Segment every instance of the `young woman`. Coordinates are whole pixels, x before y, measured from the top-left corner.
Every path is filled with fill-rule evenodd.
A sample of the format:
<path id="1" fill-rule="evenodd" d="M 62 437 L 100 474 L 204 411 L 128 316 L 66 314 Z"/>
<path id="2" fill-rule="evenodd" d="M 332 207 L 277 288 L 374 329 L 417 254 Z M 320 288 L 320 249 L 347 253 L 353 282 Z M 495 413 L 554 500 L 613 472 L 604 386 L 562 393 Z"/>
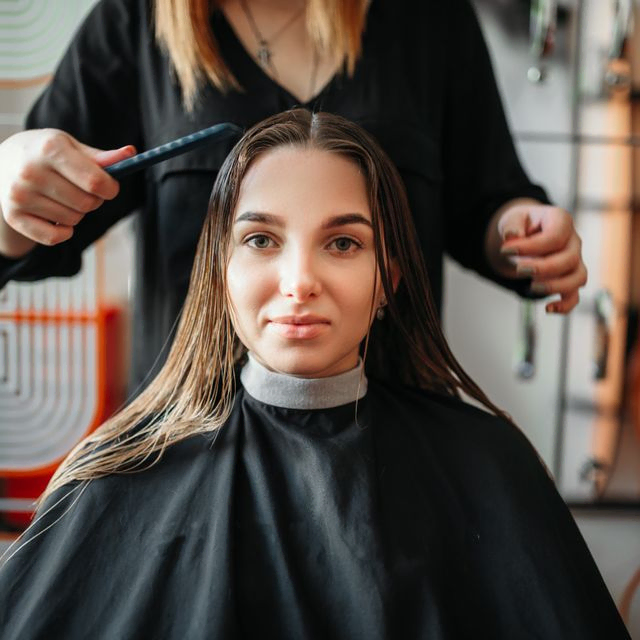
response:
<path id="1" fill-rule="evenodd" d="M 132 144 L 141 151 L 216 123 L 231 121 L 245 129 L 273 114 L 299 105 L 339 114 L 358 122 L 373 134 L 395 163 L 405 184 L 437 306 L 441 296 L 443 255 L 445 251 L 463 265 L 525 296 L 558 294 L 562 299 L 547 302 L 547 309 L 566 313 L 578 303 L 578 291 L 587 277 L 571 215 L 549 204 L 544 190 L 530 182 L 518 160 L 506 122 L 483 37 L 469 0 L 128 0 L 100 0 L 80 28 L 49 85 L 28 116 L 25 130 L 0 144 L 0 283 L 76 274 L 81 265 L 82 252 L 116 222 L 133 212 L 140 212 L 135 228 L 136 266 L 133 276 L 133 343 L 131 389 L 137 389 L 165 358 L 167 343 L 184 300 L 210 188 L 232 143 L 228 139 L 116 182 L 100 168 L 133 154 Z M 511 262 L 501 249 L 520 254 Z M 527 220 L 536 233 L 526 236 Z"/>
<path id="2" fill-rule="evenodd" d="M 275 116 L 251 129 L 230 153 L 216 180 L 176 338 L 161 373 L 133 403 L 77 446 L 52 479 L 35 520 L 0 570 L 0 625 L 3 640 L 45 637 L 78 638 L 225 638 L 440 639 L 479 638 L 612 639 L 629 637 L 575 523 L 528 440 L 464 373 L 447 348 L 438 323 L 402 182 L 389 159 L 363 130 L 340 117 L 298 110 Z M 484 411 L 460 400 L 462 393 L 484 406 Z"/>

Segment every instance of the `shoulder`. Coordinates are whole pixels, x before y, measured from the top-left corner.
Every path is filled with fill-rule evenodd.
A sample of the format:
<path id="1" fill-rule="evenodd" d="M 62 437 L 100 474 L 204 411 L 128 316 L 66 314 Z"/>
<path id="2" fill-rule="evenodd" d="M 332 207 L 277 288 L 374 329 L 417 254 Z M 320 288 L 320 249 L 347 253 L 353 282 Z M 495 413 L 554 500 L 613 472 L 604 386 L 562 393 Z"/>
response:
<path id="1" fill-rule="evenodd" d="M 390 385 L 373 381 L 370 385 L 373 404 L 383 411 L 383 406 L 392 407 L 398 418 L 395 424 L 403 424 L 411 435 L 444 459 L 455 460 L 455 464 L 480 469 L 493 469 L 497 474 L 508 473 L 518 467 L 549 475 L 537 452 L 527 437 L 519 427 L 498 416 L 491 414 L 460 399 L 420 389 L 398 385 Z"/>
<path id="2" fill-rule="evenodd" d="M 444 2 L 440 0 L 422 0 L 418 3 L 411 0 L 372 0 L 369 10 L 369 19 L 386 18 L 401 21 L 407 25 L 412 25 L 414 30 L 421 30 L 423 36 L 442 34 L 442 27 L 450 23 L 454 26 L 463 26 L 476 22 L 476 14 L 470 0 L 448 0 Z"/>
<path id="3" fill-rule="evenodd" d="M 145 463 L 146 467 L 125 473 L 115 473 L 89 480 L 73 480 L 54 491 L 38 508 L 31 523 L 23 535 L 23 541 L 39 538 L 46 549 L 52 534 L 54 540 L 61 537 L 72 539 L 77 535 L 85 536 L 88 531 L 97 538 L 102 538 L 104 532 L 123 534 L 133 520 L 148 524 L 147 518 L 169 509 L 168 498 L 177 495 L 188 495 L 202 480 L 207 468 L 208 440 L 201 436 L 193 436 L 168 447 L 156 463 L 153 453 Z"/>
<path id="4" fill-rule="evenodd" d="M 385 448 L 400 451 L 405 465 L 410 466 L 424 486 L 439 486 L 472 520 L 485 523 L 485 533 L 491 529 L 494 540 L 505 540 L 504 531 L 542 531 L 552 512 L 568 523 L 568 512 L 546 466 L 527 437 L 516 425 L 459 400 L 415 389 L 380 389 L 375 385 L 371 390 L 377 395 L 373 415 L 386 413 L 388 417 L 382 425 Z M 502 532 L 495 528 L 500 521 L 504 526 Z M 487 514 L 493 514 L 492 519 L 487 519 Z"/>
<path id="5" fill-rule="evenodd" d="M 151 13 L 151 0 L 99 0 L 88 13 L 84 24 L 98 28 L 100 19 L 109 23 L 125 27 L 133 22 L 137 22 Z"/>
<path id="6" fill-rule="evenodd" d="M 150 0 L 99 0 L 88 13 L 78 29 L 70 47 L 85 47 L 89 50 L 105 51 L 109 50 L 114 54 L 127 54 L 145 41 L 150 40 L 152 23 Z"/>
<path id="7" fill-rule="evenodd" d="M 475 9 L 469 0 L 422 0 L 416 3 L 409 0 L 372 0 L 367 22 L 367 34 L 370 39 L 385 41 L 394 34 L 401 34 L 398 46 L 409 60 L 419 60 L 429 68 L 433 65 L 451 70 L 447 72 L 456 77 L 466 71 L 465 66 L 476 64 L 475 55 L 484 48 L 484 40 Z M 459 59 L 468 61 L 460 67 Z"/>
<path id="8" fill-rule="evenodd" d="M 67 83 L 73 86 L 77 78 L 88 74 L 97 78 L 111 78 L 115 69 L 132 71 L 136 63 L 137 53 L 141 48 L 154 42 L 150 4 L 151 0 L 99 0 L 88 12 L 78 27 L 58 66 L 54 83 L 60 80 L 59 75 L 63 74 L 63 84 Z"/>
<path id="9" fill-rule="evenodd" d="M 432 391 L 401 384 L 393 384 L 386 381 L 370 380 L 370 386 L 375 398 L 381 397 L 392 398 L 402 405 L 443 420 L 447 423 L 489 427 L 493 429 L 509 424 L 504 420 L 464 401 L 462 399 Z"/>

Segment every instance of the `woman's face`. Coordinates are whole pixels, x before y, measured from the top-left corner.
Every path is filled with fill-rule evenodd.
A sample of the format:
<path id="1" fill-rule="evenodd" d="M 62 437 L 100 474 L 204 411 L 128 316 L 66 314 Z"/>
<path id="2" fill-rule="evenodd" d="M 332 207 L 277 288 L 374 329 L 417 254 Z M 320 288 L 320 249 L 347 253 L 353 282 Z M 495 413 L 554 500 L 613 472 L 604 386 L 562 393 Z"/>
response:
<path id="1" fill-rule="evenodd" d="M 357 365 L 360 344 L 368 331 L 372 318 L 371 306 L 377 307 L 381 297 L 381 287 L 374 293 L 374 282 L 377 272 L 371 216 L 364 177 L 354 163 L 335 153 L 287 146 L 268 152 L 252 163 L 242 183 L 234 219 L 227 276 L 234 326 L 243 343 L 262 364 L 276 371 L 307 377 L 323 377 L 347 371 Z"/>

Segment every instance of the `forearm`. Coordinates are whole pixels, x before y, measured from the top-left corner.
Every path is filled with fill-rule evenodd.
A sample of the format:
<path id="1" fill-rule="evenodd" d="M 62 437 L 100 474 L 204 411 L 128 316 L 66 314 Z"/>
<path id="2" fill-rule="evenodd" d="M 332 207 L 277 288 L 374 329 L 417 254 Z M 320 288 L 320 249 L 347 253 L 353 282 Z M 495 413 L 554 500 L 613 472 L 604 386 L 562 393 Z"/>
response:
<path id="1" fill-rule="evenodd" d="M 502 217 L 507 211 L 513 207 L 525 205 L 541 205 L 539 201 L 529 198 L 516 198 L 505 203 L 498 209 L 492 217 L 485 233 L 485 241 L 484 246 L 486 259 L 493 270 L 500 276 L 515 279 L 523 276 L 517 274 L 515 265 L 509 260 L 507 255 L 500 252 L 504 241 L 509 235 L 509 228 L 500 228 L 500 221 Z"/>
<path id="2" fill-rule="evenodd" d="M 0 209 L 0 255 L 9 258 L 16 259 L 24 256 L 35 247 L 36 243 L 13 229 L 5 220 Z"/>

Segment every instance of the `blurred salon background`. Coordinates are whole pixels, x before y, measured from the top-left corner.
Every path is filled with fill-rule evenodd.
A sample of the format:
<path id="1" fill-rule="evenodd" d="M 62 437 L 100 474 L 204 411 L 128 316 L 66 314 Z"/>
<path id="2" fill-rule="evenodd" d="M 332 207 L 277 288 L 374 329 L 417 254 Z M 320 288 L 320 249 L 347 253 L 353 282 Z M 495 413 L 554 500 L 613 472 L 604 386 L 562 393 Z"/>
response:
<path id="1" fill-rule="evenodd" d="M 455 354 L 495 403 L 506 409 L 525 432 L 554 475 L 560 493 L 568 503 L 633 637 L 640 638 L 640 344 L 638 340 L 640 297 L 640 0 L 472 0 L 480 17 L 521 161 L 534 181 L 544 186 L 555 203 L 571 212 L 584 243 L 582 253 L 590 275 L 579 305 L 568 318 L 544 314 L 544 305 L 524 301 L 448 261 L 446 266 L 444 326 Z M 84 254 L 82 272 L 72 279 L 51 279 L 35 284 L 10 284 L 0 291 L 0 554 L 29 522 L 34 502 L 55 468 L 74 443 L 97 426 L 125 401 L 130 343 L 128 325 L 133 263 L 132 226 L 137 222 L 131 216 Z M 96 0 L 0 0 L 0 140 L 22 129 L 24 115 L 48 81 L 74 31 Z"/>

